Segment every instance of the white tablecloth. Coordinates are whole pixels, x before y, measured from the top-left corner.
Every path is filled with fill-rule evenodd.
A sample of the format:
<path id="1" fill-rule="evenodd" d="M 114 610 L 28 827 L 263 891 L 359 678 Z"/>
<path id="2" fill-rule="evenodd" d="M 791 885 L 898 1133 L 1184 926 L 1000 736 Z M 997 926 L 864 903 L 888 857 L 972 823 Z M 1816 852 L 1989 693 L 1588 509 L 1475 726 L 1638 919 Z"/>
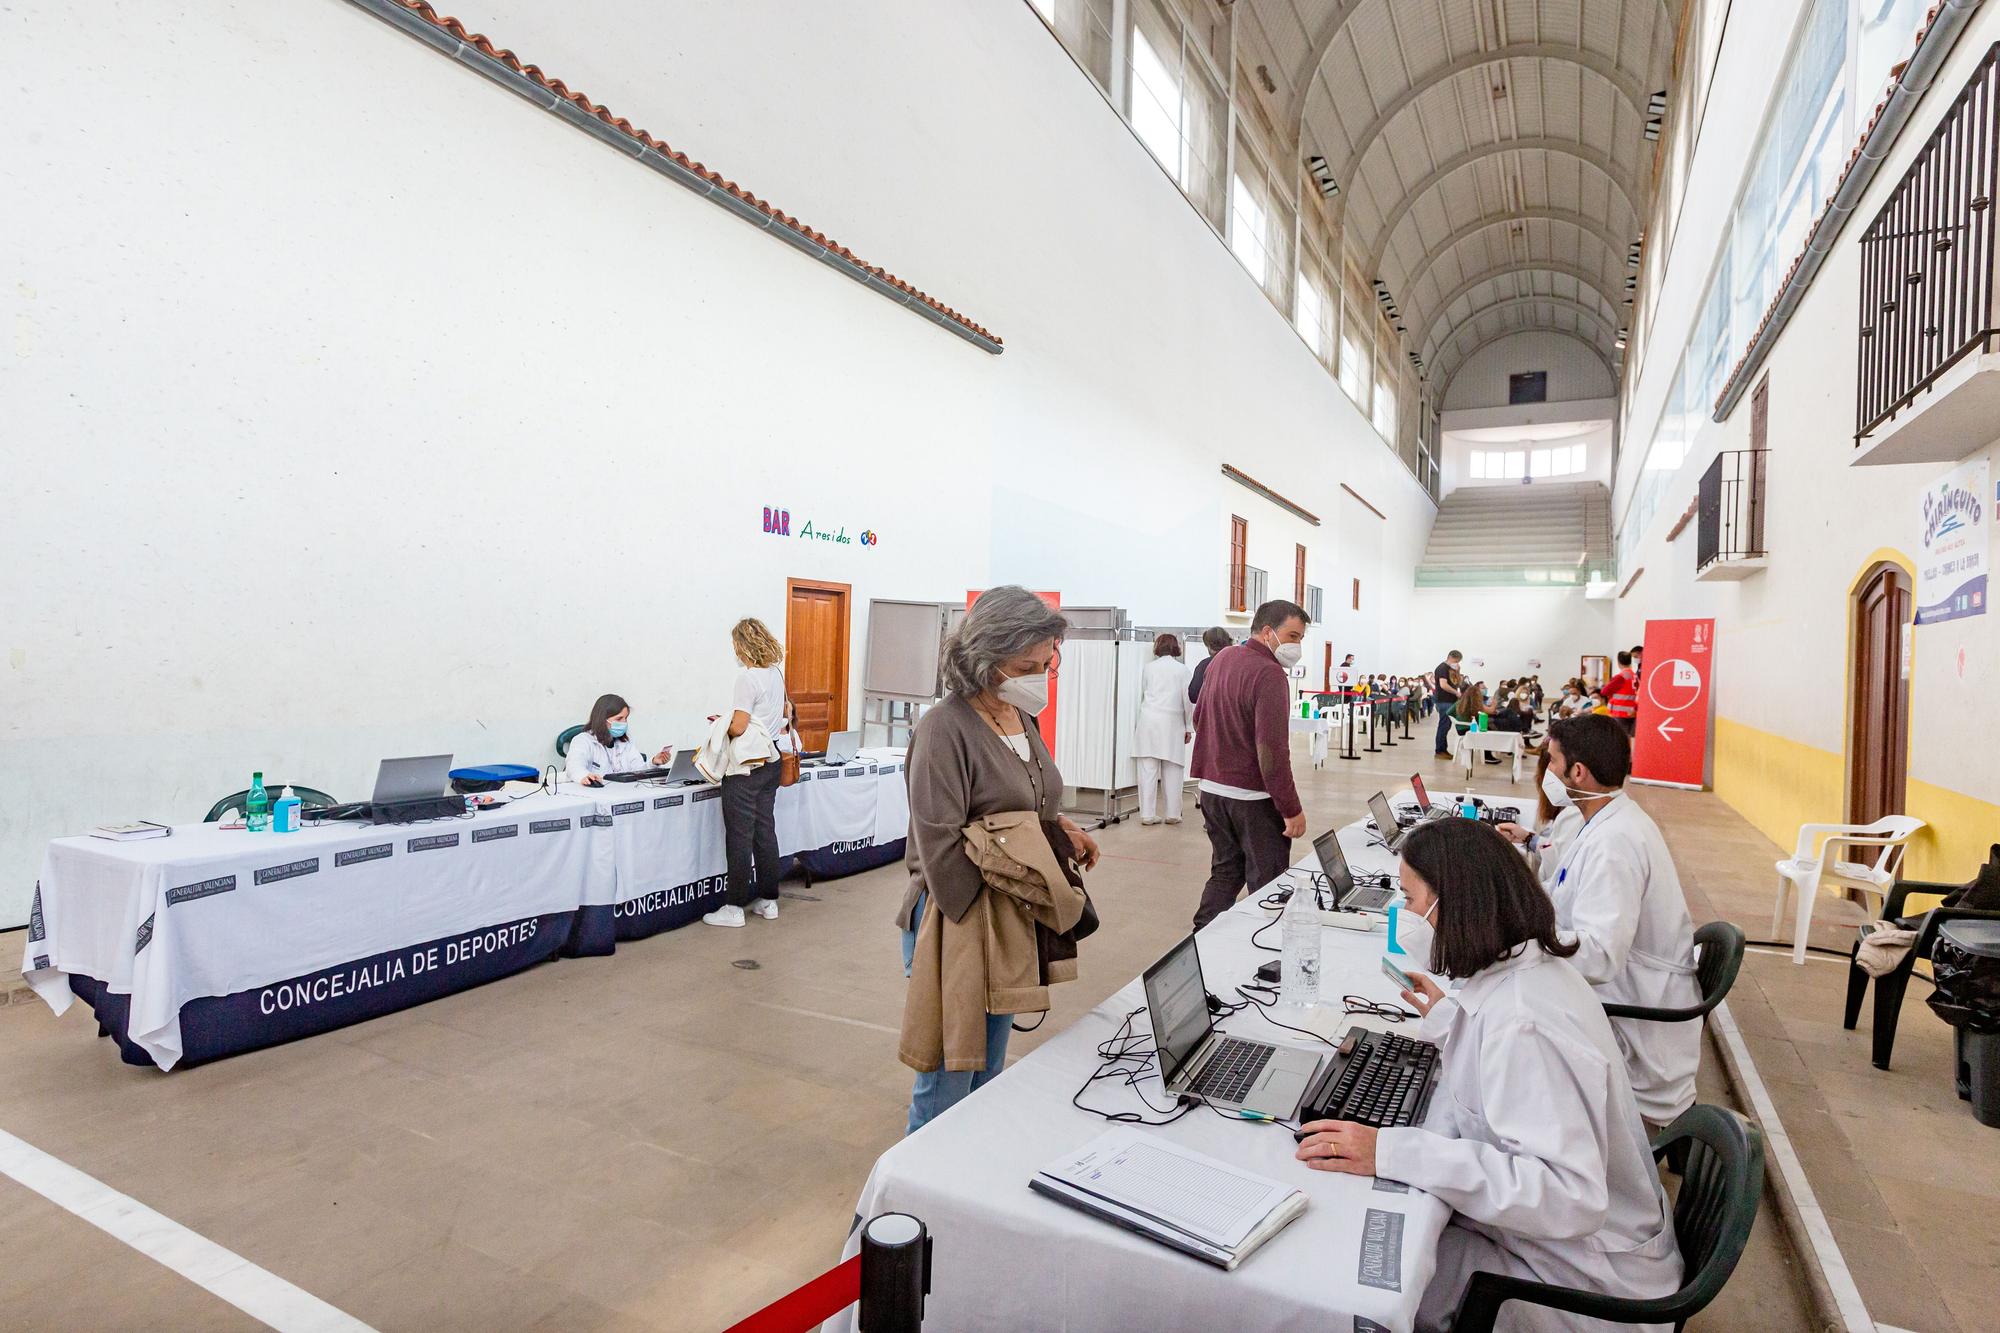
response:
<path id="1" fill-rule="evenodd" d="M 323 824 L 283 835 L 201 824 L 176 828 L 171 837 L 123 843 L 85 836 L 54 840 L 45 854 L 21 966 L 28 982 L 58 1014 L 72 1002 L 71 975 L 92 978 L 131 1002 L 127 1036 L 167 1070 L 183 1055 L 179 1013 L 189 1001 L 258 989 L 378 954 L 538 916 L 589 909 L 637 913 L 683 895 L 691 912 L 720 900 L 726 869 L 718 788 L 642 784 L 568 785 L 460 818 L 406 825 Z M 904 838 L 907 825 L 906 788 L 899 751 L 872 751 L 842 768 L 805 767 L 806 781 L 778 793 L 777 814 L 781 851 L 855 850 Z"/>
<path id="2" fill-rule="evenodd" d="M 69 973 L 90 977 L 131 998 L 129 1036 L 168 1069 L 181 1057 L 179 1011 L 191 999 L 243 992 L 405 946 L 544 914 L 574 911 L 586 896 L 614 893 L 614 868 L 609 844 L 595 836 L 596 801 L 581 796 L 539 794 L 462 818 L 403 825 L 325 824 L 288 834 L 258 833 L 206 824 L 178 827 L 171 837 L 124 843 L 89 837 L 57 838 L 46 851 L 22 967 L 27 980 L 58 1014 L 70 1004 Z"/>
<path id="3" fill-rule="evenodd" d="M 1279 1126 L 1227 1119 L 1203 1107 L 1150 1132 L 1297 1186 L 1310 1198 L 1307 1212 L 1231 1274 L 1029 1192 L 1033 1172 L 1102 1132 L 1106 1122 L 1071 1106 L 1070 1099 L 1100 1063 L 1096 1050 L 1144 1000 L 1136 980 L 878 1161 L 856 1207 L 863 1219 L 885 1211 L 905 1211 L 923 1220 L 935 1240 L 933 1283 L 925 1325 L 945 1329 L 1102 1331 L 1228 1329 L 1340 1331 L 1409 1330 L 1449 1211 L 1425 1193 L 1364 1178 L 1311 1171 L 1295 1160 L 1292 1133 Z M 1339 1010 L 1340 995 L 1351 993 L 1387 1001 L 1397 996 L 1380 971 L 1383 934 L 1323 930 L 1323 996 L 1314 1026 L 1335 1038 L 1347 1021 Z M 1269 915 L 1247 900 L 1211 923 L 1200 936 L 1202 965 L 1210 991 L 1233 1000 L 1233 987 L 1277 954 L 1256 951 L 1249 936 Z M 1105 1080 L 1083 1094 L 1091 1107 L 1162 1117 L 1116 1080 Z M 1222 1022 L 1226 1031 L 1313 1046 L 1246 1010 Z M 1169 1105 L 1155 1072 L 1139 1085 L 1157 1108 Z M 852 1311 L 828 1323 L 828 1329 L 851 1329 Z M 1364 833 L 1349 850 L 1358 860 L 1365 851 Z M 1143 1014 L 1133 1022 L 1141 1034 L 1151 1033 Z M 1275 926 L 1263 942 L 1277 944 Z"/>
<path id="4" fill-rule="evenodd" d="M 1469 731 L 1459 735 L 1456 759 L 1469 780 L 1472 775 L 1475 754 L 1512 755 L 1511 782 L 1518 782 L 1524 750 L 1524 737 L 1518 732 L 1490 731 L 1479 732 Z"/>

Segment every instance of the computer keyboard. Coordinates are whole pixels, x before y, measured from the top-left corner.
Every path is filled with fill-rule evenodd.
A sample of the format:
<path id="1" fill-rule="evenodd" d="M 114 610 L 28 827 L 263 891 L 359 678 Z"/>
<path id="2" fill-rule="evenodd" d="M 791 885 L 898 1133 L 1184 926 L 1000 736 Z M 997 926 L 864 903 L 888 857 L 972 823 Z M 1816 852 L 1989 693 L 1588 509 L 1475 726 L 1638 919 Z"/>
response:
<path id="1" fill-rule="evenodd" d="M 1351 1030 L 1340 1051 L 1344 1062 L 1323 1092 L 1309 1098 L 1301 1120 L 1336 1119 L 1379 1127 L 1407 1126 L 1416 1123 L 1424 1112 L 1435 1079 L 1439 1050 L 1434 1044 L 1393 1034 L 1356 1029 Z"/>
<path id="2" fill-rule="evenodd" d="M 1226 1039 L 1215 1051 L 1189 1089 L 1211 1100 L 1239 1103 L 1255 1083 L 1275 1052 L 1272 1046 Z"/>

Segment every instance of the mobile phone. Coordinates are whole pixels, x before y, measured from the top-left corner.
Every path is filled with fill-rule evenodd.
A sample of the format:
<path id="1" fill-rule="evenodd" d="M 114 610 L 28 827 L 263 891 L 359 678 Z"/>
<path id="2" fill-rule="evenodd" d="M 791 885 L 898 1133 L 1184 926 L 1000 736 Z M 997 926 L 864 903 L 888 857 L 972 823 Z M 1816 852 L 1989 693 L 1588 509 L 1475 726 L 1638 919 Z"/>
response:
<path id="1" fill-rule="evenodd" d="M 1401 989 L 1414 992 L 1419 989 L 1411 976 L 1400 969 L 1388 958 L 1384 957 L 1382 961 L 1382 972 Z"/>

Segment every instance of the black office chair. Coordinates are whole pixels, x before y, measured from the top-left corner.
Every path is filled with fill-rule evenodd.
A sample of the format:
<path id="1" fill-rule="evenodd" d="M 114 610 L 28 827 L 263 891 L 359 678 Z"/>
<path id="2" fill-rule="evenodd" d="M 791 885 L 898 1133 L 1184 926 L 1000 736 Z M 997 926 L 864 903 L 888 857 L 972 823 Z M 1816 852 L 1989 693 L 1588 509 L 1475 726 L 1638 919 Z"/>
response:
<path id="1" fill-rule="evenodd" d="M 1515 1300 L 1616 1323 L 1637 1324 L 1671 1323 L 1677 1330 L 1712 1301 L 1726 1284 L 1745 1247 L 1759 1209 L 1763 1184 L 1763 1141 L 1760 1131 L 1736 1114 L 1719 1107 L 1696 1104 L 1669 1126 L 1654 1143 L 1656 1154 L 1683 1148 L 1688 1163 L 1674 1208 L 1675 1237 L 1685 1266 L 1682 1287 L 1670 1296 L 1650 1299 L 1620 1298 L 1488 1272 L 1475 1273 L 1453 1321 L 1454 1333 L 1491 1333 L 1502 1305 Z"/>
<path id="2" fill-rule="evenodd" d="M 1918 958 L 1928 961 L 1939 927 L 1952 920 L 2000 920 L 2000 912 L 1938 906 L 1926 912 L 1912 948 L 1890 973 L 1876 979 L 1872 1040 L 1872 1062 L 1876 1068 L 1888 1071 L 1904 996 Z M 1892 886 L 1881 916 L 1888 921 L 1909 915 L 1907 901 L 1912 894 L 1944 895 L 1958 891 L 1963 885 L 1903 880 Z M 1843 1028 L 1854 1030 L 1870 976 L 1858 965 L 1859 939 L 1852 950 Z"/>
<path id="3" fill-rule="evenodd" d="M 301 810 L 323 809 L 339 804 L 338 800 L 324 791 L 294 784 L 289 784 L 301 803 Z M 232 808 L 242 811 L 247 801 L 248 788 L 233 793 L 217 801 L 204 817 L 203 822 L 217 822 L 225 812 Z M 265 784 L 265 789 L 274 802 L 288 784 L 274 782 Z"/>
<path id="4" fill-rule="evenodd" d="M 575 737 L 588 729 L 586 724 L 578 724 L 566 728 L 558 734 L 555 743 L 555 747 L 559 758 L 566 758 L 568 749 Z"/>
<path id="5" fill-rule="evenodd" d="M 1699 951 L 1696 974 L 1702 998 L 1696 1005 L 1678 1008 L 1660 1008 L 1610 1003 L 1603 1005 L 1607 1017 L 1670 1022 L 1688 1021 L 1704 1017 L 1727 995 L 1740 970 L 1745 951 L 1746 937 L 1741 929 L 1726 921 L 1706 923 L 1694 932 L 1693 940 Z"/>

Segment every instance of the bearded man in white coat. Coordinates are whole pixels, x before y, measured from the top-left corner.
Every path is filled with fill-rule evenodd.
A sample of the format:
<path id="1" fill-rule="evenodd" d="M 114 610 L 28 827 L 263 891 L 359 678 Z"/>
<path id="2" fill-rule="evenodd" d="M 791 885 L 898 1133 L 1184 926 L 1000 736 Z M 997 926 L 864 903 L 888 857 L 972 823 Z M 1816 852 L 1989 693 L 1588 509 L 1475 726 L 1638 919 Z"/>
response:
<path id="1" fill-rule="evenodd" d="M 1571 961 L 1604 1002 L 1656 1008 L 1688 1008 L 1700 1002 L 1692 924 L 1675 865 L 1656 823 L 1622 791 L 1631 765 L 1631 742 L 1614 718 L 1588 714 L 1554 722 L 1547 738 L 1548 763 L 1542 786 L 1556 807 L 1574 806 L 1583 816 L 1583 825 L 1563 849 L 1553 877 L 1543 874 L 1564 938 L 1576 941 L 1579 950 Z M 1662 1128 L 1694 1103 L 1701 1034 L 1700 1023 L 1617 1018 L 1611 1024 L 1625 1057 L 1637 1103 L 1650 1127 Z"/>

